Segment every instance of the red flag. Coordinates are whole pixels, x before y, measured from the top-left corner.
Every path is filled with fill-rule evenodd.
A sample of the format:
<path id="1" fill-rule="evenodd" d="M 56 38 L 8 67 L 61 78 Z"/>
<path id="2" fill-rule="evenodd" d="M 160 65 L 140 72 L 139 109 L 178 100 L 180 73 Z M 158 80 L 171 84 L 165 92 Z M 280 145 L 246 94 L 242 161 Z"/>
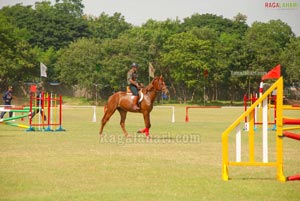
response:
<path id="1" fill-rule="evenodd" d="M 36 85 L 31 85 L 30 88 L 30 92 L 36 93 Z"/>
<path id="2" fill-rule="evenodd" d="M 276 67 L 271 70 L 266 74 L 262 77 L 262 80 L 271 79 L 275 79 L 280 78 L 281 74 L 281 67 L 279 63 Z"/>

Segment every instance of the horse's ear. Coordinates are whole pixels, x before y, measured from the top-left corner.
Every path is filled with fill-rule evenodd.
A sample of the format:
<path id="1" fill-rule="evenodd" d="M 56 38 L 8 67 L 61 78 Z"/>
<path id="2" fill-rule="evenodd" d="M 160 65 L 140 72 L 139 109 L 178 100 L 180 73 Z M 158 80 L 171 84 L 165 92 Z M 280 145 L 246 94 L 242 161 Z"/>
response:
<path id="1" fill-rule="evenodd" d="M 161 79 L 164 77 L 161 75 L 160 78 Z"/>

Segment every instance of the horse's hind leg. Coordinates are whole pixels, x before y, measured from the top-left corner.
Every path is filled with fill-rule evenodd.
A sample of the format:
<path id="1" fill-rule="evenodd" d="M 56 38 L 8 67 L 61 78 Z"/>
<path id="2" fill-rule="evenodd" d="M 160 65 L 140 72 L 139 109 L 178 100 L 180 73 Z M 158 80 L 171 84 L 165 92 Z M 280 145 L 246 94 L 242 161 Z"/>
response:
<path id="1" fill-rule="evenodd" d="M 105 112 L 104 113 L 103 117 L 101 121 L 101 127 L 99 133 L 100 137 L 102 135 L 104 127 L 109 120 L 110 118 L 114 113 L 116 109 L 116 106 L 112 106 L 114 107 L 106 105 L 104 109 Z"/>
<path id="2" fill-rule="evenodd" d="M 125 128 L 125 123 L 127 112 L 126 111 L 119 108 L 118 109 L 119 112 L 121 117 L 120 124 L 121 127 L 126 138 L 127 136 L 128 138 L 128 134 Z"/>

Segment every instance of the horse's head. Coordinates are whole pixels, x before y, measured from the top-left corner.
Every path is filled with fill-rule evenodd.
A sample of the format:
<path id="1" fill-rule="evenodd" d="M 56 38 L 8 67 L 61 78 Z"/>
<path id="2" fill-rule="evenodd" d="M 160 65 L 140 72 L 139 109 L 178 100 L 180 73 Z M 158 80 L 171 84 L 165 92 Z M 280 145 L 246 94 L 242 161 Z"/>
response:
<path id="1" fill-rule="evenodd" d="M 162 76 L 158 76 L 160 77 L 155 77 L 152 82 L 153 87 L 157 90 L 160 91 L 164 92 L 166 95 L 168 92 L 168 90 L 165 84 L 164 80 Z"/>

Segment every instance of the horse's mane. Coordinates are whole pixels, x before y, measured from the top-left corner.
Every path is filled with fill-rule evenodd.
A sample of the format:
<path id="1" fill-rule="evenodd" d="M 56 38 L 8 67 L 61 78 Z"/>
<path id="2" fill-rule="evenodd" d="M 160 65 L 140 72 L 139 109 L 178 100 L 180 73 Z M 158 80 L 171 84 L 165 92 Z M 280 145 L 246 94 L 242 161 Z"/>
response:
<path id="1" fill-rule="evenodd" d="M 145 93 L 147 93 L 147 92 L 152 90 L 153 88 L 154 90 L 154 85 L 153 84 L 158 78 L 159 80 L 159 77 L 155 77 L 151 82 L 151 83 L 144 88 L 145 89 Z"/>

